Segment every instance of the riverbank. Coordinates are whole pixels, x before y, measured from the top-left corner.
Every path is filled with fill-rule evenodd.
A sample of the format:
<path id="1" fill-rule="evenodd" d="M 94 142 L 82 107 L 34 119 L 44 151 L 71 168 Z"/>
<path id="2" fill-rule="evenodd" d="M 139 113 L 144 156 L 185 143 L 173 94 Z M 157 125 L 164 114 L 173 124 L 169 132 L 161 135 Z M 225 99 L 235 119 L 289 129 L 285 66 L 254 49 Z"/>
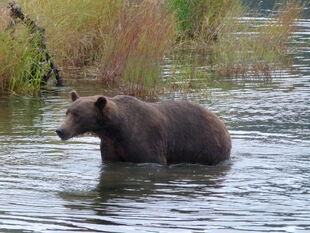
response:
<path id="1" fill-rule="evenodd" d="M 66 1 L 18 0 L 17 2 L 26 15 L 33 19 L 44 29 L 48 49 L 56 63 L 61 69 L 61 74 L 66 80 L 73 77 L 73 73 L 82 72 L 84 77 L 93 76 L 102 87 L 117 87 L 121 92 L 134 95 L 152 95 L 167 87 L 177 88 L 180 81 L 185 85 L 181 87 L 192 86 L 192 80 L 200 76 L 202 81 L 210 75 L 221 76 L 245 76 L 254 74 L 258 76 L 266 76 L 283 64 L 287 57 L 287 43 L 294 28 L 294 22 L 300 16 L 301 6 L 296 3 L 289 3 L 281 5 L 275 14 L 266 17 L 266 22 L 262 25 L 249 18 L 250 13 L 240 1 L 226 0 L 217 1 L 213 0 L 188 1 L 184 0 L 165 0 L 161 1 L 141 0 L 120 0 L 98 1 L 77 0 Z M 25 25 L 19 24 L 7 30 L 8 25 L 12 20 L 2 4 L 0 26 L 1 30 L 0 39 L 4 42 L 0 47 L 0 94 L 35 94 L 41 87 L 41 79 L 46 71 L 46 67 L 39 66 L 42 54 L 37 54 L 37 49 L 32 43 L 34 35 L 30 33 Z M 162 78 L 163 68 L 168 58 L 171 75 L 168 80 Z"/>

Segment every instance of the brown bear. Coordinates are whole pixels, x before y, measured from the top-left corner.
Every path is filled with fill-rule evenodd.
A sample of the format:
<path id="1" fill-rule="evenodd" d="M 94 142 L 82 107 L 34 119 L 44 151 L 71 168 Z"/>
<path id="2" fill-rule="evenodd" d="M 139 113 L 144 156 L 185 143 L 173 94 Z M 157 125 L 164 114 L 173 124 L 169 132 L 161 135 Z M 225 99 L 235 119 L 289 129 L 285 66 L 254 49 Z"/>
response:
<path id="1" fill-rule="evenodd" d="M 133 97 L 124 95 L 118 95 L 112 98 L 104 96 L 98 96 L 80 97 L 75 91 L 71 92 L 72 105 L 68 108 L 64 122 L 56 131 L 59 136 L 62 140 L 66 140 L 78 135 L 89 132 L 98 136 L 101 140 L 101 156 L 104 161 L 122 161 L 140 163 L 157 163 L 161 164 L 184 163 L 198 163 L 210 165 L 215 165 L 222 161 L 229 159 L 231 148 L 231 138 L 223 122 L 214 114 L 210 111 L 199 105 L 183 101 L 167 101 L 159 103 L 148 103 Z"/>

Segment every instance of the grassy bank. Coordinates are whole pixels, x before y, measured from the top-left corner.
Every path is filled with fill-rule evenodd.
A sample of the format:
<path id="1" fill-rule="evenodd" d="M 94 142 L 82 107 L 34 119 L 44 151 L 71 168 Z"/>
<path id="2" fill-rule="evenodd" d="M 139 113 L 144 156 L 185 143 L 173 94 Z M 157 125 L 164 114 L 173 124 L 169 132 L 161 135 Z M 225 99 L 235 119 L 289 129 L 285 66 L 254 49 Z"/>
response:
<path id="1" fill-rule="evenodd" d="M 300 13 L 300 5 L 293 3 L 284 4 L 280 10 L 278 15 L 271 18 L 267 25 L 259 25 L 255 22 L 246 19 L 248 11 L 239 0 L 111 0 L 102 1 L 82 0 L 55 0 L 51 1 L 43 0 L 16 0 L 24 12 L 46 30 L 45 34 L 48 48 L 56 62 L 62 69 L 61 74 L 66 78 L 72 78 L 72 74 L 78 72 L 80 76 L 92 74 L 105 87 L 117 87 L 123 92 L 136 95 L 152 94 L 163 85 L 161 77 L 161 65 L 165 56 L 173 57 L 172 68 L 177 76 L 181 67 L 184 78 L 197 76 L 204 78 L 209 69 L 218 75 L 231 76 L 241 75 L 246 76 L 249 72 L 262 73 L 266 74 L 275 68 L 280 58 L 285 57 L 287 49 L 286 45 L 293 28 L 293 24 Z M 4 7 L 8 1 L 1 1 L 0 34 L 0 67 L 0 93 L 32 93 L 37 91 L 41 86 L 40 78 L 45 71 L 45 67 L 36 65 L 40 62 L 40 57 L 33 42 L 35 35 L 30 34 L 25 26 L 19 25 L 9 30 L 4 30 L 11 21 Z M 183 49 L 193 56 L 186 62 L 187 56 L 182 56 Z"/>
<path id="2" fill-rule="evenodd" d="M 277 69 L 280 69 L 287 65 L 288 59 L 287 53 L 288 51 L 288 45 L 291 34 L 294 30 L 294 23 L 301 13 L 301 5 L 297 3 L 289 2 L 278 6 L 278 8 L 273 11 L 278 13 L 270 18 L 269 21 L 263 23 L 258 21 L 254 18 L 247 18 L 246 11 L 243 11 L 243 18 L 237 22 L 232 25 L 230 23 L 225 23 L 222 30 L 217 43 L 214 46 L 214 62 L 217 68 L 216 69 L 220 75 L 227 76 L 252 76 L 271 77 L 271 72 Z"/>
<path id="3" fill-rule="evenodd" d="M 204 8 L 201 2 L 205 3 L 205 7 L 210 6 L 208 11 L 204 10 L 204 17 L 197 17 L 201 20 L 195 21 L 188 21 L 184 17 L 185 13 L 179 14 L 179 22 L 185 22 L 186 27 L 182 26 L 181 35 L 183 35 L 182 42 L 187 51 L 185 53 L 189 57 L 184 61 L 182 58 L 183 51 L 180 56 L 178 51 L 173 55 L 175 63 L 173 69 L 175 74 L 174 79 L 177 79 L 176 76 L 181 77 L 183 84 L 188 77 L 190 85 L 192 80 L 198 77 L 207 78 L 207 76 L 242 77 L 259 77 L 270 78 L 272 71 L 283 68 L 288 65 L 289 61 L 288 54 L 290 37 L 294 29 L 295 21 L 300 17 L 302 10 L 302 4 L 295 1 L 290 1 L 277 6 L 274 10 L 274 14 L 269 16 L 265 16 L 266 21 L 259 21 L 255 16 L 256 12 L 251 12 L 237 0 L 223 0 L 219 1 L 211 0 L 200 0 L 200 8 Z M 191 1 L 172 0 L 173 3 L 184 3 L 179 10 L 187 12 L 188 8 L 184 7 L 185 4 L 189 5 Z M 185 27 L 185 34 L 182 31 Z M 193 29 L 189 32 L 188 28 Z"/>

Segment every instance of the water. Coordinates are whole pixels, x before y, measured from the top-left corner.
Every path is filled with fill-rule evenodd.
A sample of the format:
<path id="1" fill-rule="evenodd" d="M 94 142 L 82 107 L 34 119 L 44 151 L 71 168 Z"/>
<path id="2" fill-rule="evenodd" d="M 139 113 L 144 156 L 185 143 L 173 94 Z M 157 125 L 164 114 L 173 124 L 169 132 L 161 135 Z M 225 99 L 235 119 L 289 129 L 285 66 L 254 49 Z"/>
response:
<path id="1" fill-rule="evenodd" d="M 252 79 L 248 80 L 228 80 L 215 81 L 205 90 L 193 91 L 187 94 L 186 98 L 191 101 L 200 103 L 213 110 L 226 122 L 233 139 L 232 160 L 214 167 L 180 164 L 166 167 L 152 164 L 134 164 L 124 163 L 102 164 L 99 149 L 99 140 L 89 136 L 75 138 L 67 142 L 61 142 L 54 132 L 64 117 L 65 110 L 69 103 L 68 93 L 72 87 L 50 89 L 42 92 L 42 97 L 14 97 L 0 98 L 0 232 L 171 232 L 221 232 L 310 232 L 310 62 L 310 20 L 306 19 L 299 22 L 298 32 L 293 36 L 300 49 L 294 51 L 294 71 L 282 71 L 269 80 Z M 103 92 L 97 87 L 72 85 L 84 96 Z M 178 92 L 170 92 L 159 98 L 164 99 L 180 99 L 185 97 Z"/>

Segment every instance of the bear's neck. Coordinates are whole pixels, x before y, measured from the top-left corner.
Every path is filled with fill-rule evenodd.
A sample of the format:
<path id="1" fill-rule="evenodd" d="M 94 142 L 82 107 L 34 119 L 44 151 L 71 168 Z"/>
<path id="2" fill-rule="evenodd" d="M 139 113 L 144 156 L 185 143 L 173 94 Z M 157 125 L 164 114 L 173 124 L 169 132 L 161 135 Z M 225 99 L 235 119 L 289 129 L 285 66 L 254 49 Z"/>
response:
<path id="1" fill-rule="evenodd" d="M 118 127 L 114 127 L 110 126 L 111 127 L 106 127 L 95 132 L 94 132 L 98 137 L 102 139 L 104 138 L 108 138 L 114 141 L 115 140 L 119 140 L 121 136 L 120 129 Z"/>

